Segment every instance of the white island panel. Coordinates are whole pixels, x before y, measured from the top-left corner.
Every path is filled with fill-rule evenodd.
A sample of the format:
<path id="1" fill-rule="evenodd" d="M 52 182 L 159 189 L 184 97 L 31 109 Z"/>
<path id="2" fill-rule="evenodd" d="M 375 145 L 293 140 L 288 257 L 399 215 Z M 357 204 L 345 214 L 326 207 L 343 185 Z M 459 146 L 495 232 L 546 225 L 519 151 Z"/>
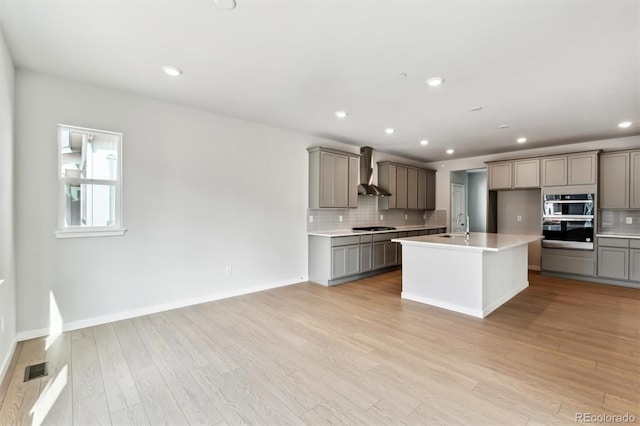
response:
<path id="1" fill-rule="evenodd" d="M 468 240 L 463 236 L 446 237 L 442 236 L 418 237 L 394 240 L 403 243 L 403 262 L 402 297 L 408 299 L 447 309 L 481 318 L 485 317 L 528 286 L 527 265 L 527 243 L 542 238 L 537 236 L 473 233 Z"/>
<path id="2" fill-rule="evenodd" d="M 461 251 L 452 256 L 452 251 L 429 247 L 403 246 L 402 292 L 400 297 L 407 299 L 482 318 L 482 257 L 481 253 L 472 251 Z"/>

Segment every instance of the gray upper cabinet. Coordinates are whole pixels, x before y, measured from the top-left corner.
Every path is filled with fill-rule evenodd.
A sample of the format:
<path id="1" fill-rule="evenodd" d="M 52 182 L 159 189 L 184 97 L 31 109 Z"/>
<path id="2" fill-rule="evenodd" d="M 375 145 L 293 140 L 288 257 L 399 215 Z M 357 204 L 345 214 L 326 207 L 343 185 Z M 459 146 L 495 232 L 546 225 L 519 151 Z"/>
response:
<path id="1" fill-rule="evenodd" d="M 514 176 L 513 185 L 514 189 L 527 188 L 540 188 L 540 163 L 539 159 L 525 159 L 514 161 Z"/>
<path id="2" fill-rule="evenodd" d="M 488 163 L 488 190 L 502 190 L 540 187 L 540 161 L 536 158 L 526 159 L 493 163 Z"/>
<path id="3" fill-rule="evenodd" d="M 309 208 L 357 208 L 357 189 L 359 182 L 359 155 L 343 152 L 321 147 L 308 148 L 309 154 Z"/>
<path id="4" fill-rule="evenodd" d="M 488 189 L 492 190 L 507 189 L 512 189 L 512 178 L 513 162 L 509 161 L 510 162 L 493 163 L 488 165 Z"/>
<path id="5" fill-rule="evenodd" d="M 427 170 L 426 206 L 426 210 L 435 210 L 436 206 L 436 172 L 432 170 Z"/>
<path id="6" fill-rule="evenodd" d="M 593 153 L 577 154 L 568 155 L 568 174 L 567 179 L 568 185 L 579 185 L 588 184 L 592 185 L 597 183 L 597 154 L 592 152 Z"/>
<path id="7" fill-rule="evenodd" d="M 598 159 L 596 151 L 539 158 L 526 158 L 488 163 L 488 190 L 520 189 L 537 188 L 551 186 L 582 185 L 594 185 L 597 181 Z"/>
<path id="8" fill-rule="evenodd" d="M 405 167 L 398 166 L 396 171 L 397 175 L 396 182 L 396 189 L 395 194 L 391 194 L 396 197 L 396 208 L 401 209 L 408 209 L 407 200 L 408 189 L 407 184 L 407 168 Z"/>
<path id="9" fill-rule="evenodd" d="M 423 170 L 417 170 L 417 209 L 422 210 L 427 209 L 427 172 Z"/>
<path id="10" fill-rule="evenodd" d="M 592 185 L 596 183 L 597 179 L 597 152 L 587 152 L 560 156 L 547 157 L 542 159 L 542 186 L 582 185 Z"/>
<path id="11" fill-rule="evenodd" d="M 630 151 L 630 208 L 635 209 L 640 209 L 640 150 L 635 151 Z"/>
<path id="12" fill-rule="evenodd" d="M 422 169 L 410 166 L 385 161 L 378 163 L 378 186 L 390 192 L 392 196 L 379 198 L 379 209 L 383 210 L 390 209 L 406 209 L 431 210 L 435 209 L 435 170 Z"/>
<path id="13" fill-rule="evenodd" d="M 558 186 L 567 185 L 567 159 L 566 155 L 561 157 L 542 158 L 542 186 Z"/>
<path id="14" fill-rule="evenodd" d="M 418 169 L 407 169 L 407 209 L 418 209 Z"/>
<path id="15" fill-rule="evenodd" d="M 629 208 L 636 209 L 640 208 L 640 150 L 609 152 L 600 155 L 600 208 Z"/>
<path id="16" fill-rule="evenodd" d="M 600 167 L 599 192 L 600 200 L 599 207 L 603 209 L 610 208 L 629 208 L 630 184 L 630 156 L 629 152 L 613 152 L 600 154 Z"/>
<path id="17" fill-rule="evenodd" d="M 359 158 L 350 156 L 349 159 L 348 174 L 348 208 L 357 208 L 358 198 L 359 172 Z"/>

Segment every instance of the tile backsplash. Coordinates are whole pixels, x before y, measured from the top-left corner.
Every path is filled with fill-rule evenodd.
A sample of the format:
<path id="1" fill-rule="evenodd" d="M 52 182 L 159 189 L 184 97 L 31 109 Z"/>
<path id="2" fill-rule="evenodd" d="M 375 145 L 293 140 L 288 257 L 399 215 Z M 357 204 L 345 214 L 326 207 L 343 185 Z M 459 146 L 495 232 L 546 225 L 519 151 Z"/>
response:
<path id="1" fill-rule="evenodd" d="M 397 226 L 426 225 L 447 226 L 447 210 L 441 210 L 426 211 L 422 210 L 378 210 L 378 197 L 360 196 L 358 200 L 358 208 L 353 209 L 307 209 L 307 232 L 346 229 L 361 226 Z M 313 222 L 308 221 L 312 215 Z"/>
<path id="2" fill-rule="evenodd" d="M 600 216 L 599 233 L 619 234 L 628 235 L 640 235 L 640 210 L 602 210 Z M 630 218 L 631 224 L 627 224 L 627 218 Z"/>

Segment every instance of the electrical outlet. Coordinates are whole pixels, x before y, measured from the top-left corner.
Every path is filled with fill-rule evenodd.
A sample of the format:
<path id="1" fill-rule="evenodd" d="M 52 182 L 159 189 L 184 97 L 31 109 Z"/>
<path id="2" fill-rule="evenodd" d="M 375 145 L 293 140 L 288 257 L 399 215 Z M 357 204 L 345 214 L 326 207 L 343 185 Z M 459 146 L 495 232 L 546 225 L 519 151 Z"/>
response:
<path id="1" fill-rule="evenodd" d="M 633 218 L 631 217 L 626 217 L 626 224 L 633 224 Z"/>
<path id="2" fill-rule="evenodd" d="M 339 222 L 343 222 L 343 216 L 341 215 L 339 215 Z"/>
<path id="3" fill-rule="evenodd" d="M 309 217 L 309 222 L 312 223 L 314 219 L 314 218 L 311 214 Z"/>
<path id="4" fill-rule="evenodd" d="M 517 216 L 517 221 L 521 222 L 522 220 L 522 216 L 520 215 Z"/>
<path id="5" fill-rule="evenodd" d="M 380 216 L 380 220 L 384 220 L 384 216 L 382 213 Z"/>
<path id="6" fill-rule="evenodd" d="M 226 276 L 232 276 L 232 266 L 227 266 L 225 269 Z"/>
<path id="7" fill-rule="evenodd" d="M 424 219 L 426 219 L 426 214 L 423 214 L 422 217 Z"/>
<path id="8" fill-rule="evenodd" d="M 404 216 L 405 220 L 409 219 L 408 218 L 408 216 L 406 213 Z"/>

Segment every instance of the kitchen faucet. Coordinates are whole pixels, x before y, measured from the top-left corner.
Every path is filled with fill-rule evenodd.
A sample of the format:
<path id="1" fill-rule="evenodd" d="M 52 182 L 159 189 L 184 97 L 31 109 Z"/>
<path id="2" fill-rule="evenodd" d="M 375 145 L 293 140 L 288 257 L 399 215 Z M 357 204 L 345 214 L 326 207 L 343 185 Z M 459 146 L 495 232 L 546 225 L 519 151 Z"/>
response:
<path id="1" fill-rule="evenodd" d="M 459 224 L 462 216 L 465 216 L 466 218 L 466 224 L 465 235 L 467 239 L 468 239 L 470 235 L 469 224 L 469 220 L 470 222 L 469 215 L 466 213 L 463 212 L 459 213 L 455 222 Z"/>

